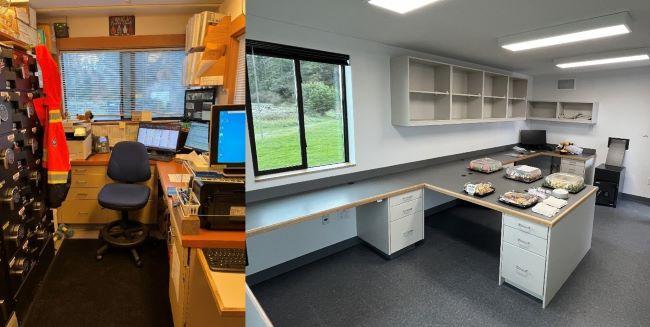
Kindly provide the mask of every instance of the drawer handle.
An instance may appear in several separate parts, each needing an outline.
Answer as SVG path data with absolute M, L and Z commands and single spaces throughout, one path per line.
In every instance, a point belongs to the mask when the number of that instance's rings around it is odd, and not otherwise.
M 403 233 L 404 238 L 405 237 L 409 236 L 409 234 L 411 234 L 415 231 L 412 229 L 410 230 L 409 230 Z
M 515 265 L 516 269 L 524 273 L 528 273 L 528 269 L 524 269 L 517 265 L 516 266 Z
M 90 213 L 88 212 L 78 212 L 78 214 L 83 215 L 87 215 Z
M 531 228 L 532 227 L 525 225 L 524 225 L 520 223 L 518 223 L 518 226 L 524 228 L 528 229 L 529 231 Z
M 518 238 L 517 240 L 518 242 L 523 244 L 526 245 L 530 245 L 530 242 L 525 241 Z
M 404 210 L 403 209 L 403 214 L 406 214 L 412 211 L 413 209 L 414 208 L 409 208 Z
M 404 202 L 405 201 L 408 201 L 412 199 L 413 197 L 413 195 L 411 195 L 403 197 Z

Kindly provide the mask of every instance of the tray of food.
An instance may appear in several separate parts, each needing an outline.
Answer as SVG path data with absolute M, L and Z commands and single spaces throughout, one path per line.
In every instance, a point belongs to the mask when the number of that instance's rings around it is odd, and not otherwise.
M 517 165 L 519 166 L 507 167 L 505 177 L 509 179 L 527 183 L 531 183 L 536 181 L 542 178 L 542 173 L 540 169 L 535 167 L 524 165 Z
M 524 209 L 529 208 L 535 205 L 540 199 L 536 196 L 532 195 L 525 192 L 514 191 L 510 191 L 505 193 L 499 197 L 499 201 L 516 207 Z
M 495 192 L 495 190 L 491 183 L 487 182 L 481 182 L 477 183 L 466 183 L 463 188 L 463 191 L 468 194 L 477 197 L 484 197 L 491 194 Z
M 579 192 L 586 187 L 583 177 L 577 175 L 566 173 L 555 173 L 546 177 L 544 180 L 543 186 L 548 188 L 557 189 L 564 189 L 571 193 L 575 194 Z
M 480 158 L 482 159 L 477 159 L 470 161 L 468 168 L 471 170 L 480 172 L 488 174 L 498 171 L 502 169 L 502 165 L 501 161 L 489 158 Z

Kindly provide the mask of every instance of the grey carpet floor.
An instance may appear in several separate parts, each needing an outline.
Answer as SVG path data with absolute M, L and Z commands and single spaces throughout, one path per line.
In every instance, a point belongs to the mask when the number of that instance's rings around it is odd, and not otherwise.
M 426 218 L 425 243 L 391 261 L 386 261 L 363 245 L 358 245 L 313 263 L 253 286 L 252 289 L 275 326 L 576 326 L 650 326 L 650 206 L 625 200 L 620 202 L 617 209 L 597 206 L 593 233 L 592 248 L 546 309 L 542 309 L 541 302 L 511 287 L 498 285 L 500 221 L 499 213 L 465 204 Z

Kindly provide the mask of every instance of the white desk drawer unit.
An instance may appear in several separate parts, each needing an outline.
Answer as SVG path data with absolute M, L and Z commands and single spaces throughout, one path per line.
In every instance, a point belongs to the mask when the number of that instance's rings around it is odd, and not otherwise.
M 514 246 L 521 248 L 534 253 L 543 257 L 546 257 L 547 244 L 547 240 L 536 236 L 508 226 L 504 225 L 503 228 L 503 242 L 509 243 Z
M 390 207 L 390 221 L 394 221 L 403 217 L 422 211 L 422 197 L 410 201 L 401 203 L 401 204 Z
M 503 213 L 503 225 L 505 225 L 513 228 L 536 236 L 544 239 L 548 239 L 548 227 L 538 224 L 523 219 L 517 218 Z
M 417 199 L 421 199 L 422 197 L 422 191 L 423 190 L 420 189 L 412 191 L 409 192 L 394 196 L 388 199 L 391 207 L 399 205 L 405 202 L 408 202 Z
M 545 273 L 546 259 L 533 253 L 519 248 L 508 243 L 503 243 L 501 257 L 501 271 L 502 277 L 515 286 L 522 288 L 526 291 L 535 293 L 539 297 L 543 296 L 543 289 L 545 277 Z
M 363 240 L 385 254 L 389 256 L 424 239 L 424 218 L 423 211 L 422 190 L 420 189 L 391 197 L 387 200 L 382 200 L 357 207 L 357 235 Z
M 391 254 L 415 243 L 423 239 L 423 214 L 420 210 L 420 212 L 403 217 L 390 223 L 390 252 Z

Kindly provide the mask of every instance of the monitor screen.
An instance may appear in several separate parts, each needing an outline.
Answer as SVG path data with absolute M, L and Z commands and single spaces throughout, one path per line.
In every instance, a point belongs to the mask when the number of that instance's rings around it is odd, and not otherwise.
M 200 152 L 209 152 L 209 131 L 210 127 L 209 123 L 197 122 L 191 122 L 187 138 L 185 144 L 185 148 L 191 149 Z
M 520 135 L 520 143 L 525 146 L 544 146 L 547 144 L 546 137 L 546 130 L 521 130 Z
M 216 106 L 212 108 L 213 128 L 211 144 L 212 148 L 211 157 L 212 164 L 226 164 L 243 165 L 245 161 L 245 139 L 246 117 L 244 106 Z
M 145 145 L 147 149 L 163 151 L 174 152 L 177 150 L 180 131 L 180 126 L 176 125 L 150 124 L 141 124 L 138 131 L 138 136 L 137 141 Z

